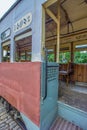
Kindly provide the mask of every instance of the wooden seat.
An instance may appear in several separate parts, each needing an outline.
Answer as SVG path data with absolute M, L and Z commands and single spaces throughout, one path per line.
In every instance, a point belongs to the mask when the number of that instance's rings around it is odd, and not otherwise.
M 67 87 L 70 79 L 70 76 L 73 72 L 73 63 L 69 62 L 68 62 L 66 71 L 64 68 L 64 70 L 60 68 L 62 67 L 60 67 L 59 72 L 59 76 L 61 76 L 65 78 L 66 79 L 66 83 Z

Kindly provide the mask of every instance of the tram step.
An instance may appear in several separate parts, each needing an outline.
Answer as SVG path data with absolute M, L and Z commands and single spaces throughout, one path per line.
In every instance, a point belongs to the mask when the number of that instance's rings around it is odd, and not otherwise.
M 74 124 L 66 120 L 61 117 L 57 117 L 55 121 L 53 123 L 50 129 L 51 130 L 84 130 L 82 129 L 78 126 L 77 126 Z

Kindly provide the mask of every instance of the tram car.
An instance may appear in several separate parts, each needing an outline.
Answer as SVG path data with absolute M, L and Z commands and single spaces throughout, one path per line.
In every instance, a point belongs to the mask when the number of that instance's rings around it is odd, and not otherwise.
M 71 57 L 70 61 L 74 63 L 74 51 L 78 50 L 83 51 L 87 53 L 87 8 L 87 0 L 77 0 L 79 1 L 68 0 L 17 0 L 9 10 L 5 14 L 0 20 L 0 72 L 0 100 L 4 105 L 6 107 L 7 111 L 11 113 L 17 120 L 20 119 L 20 123 L 24 129 L 31 130 L 72 130 L 70 129 L 77 130 L 87 130 L 87 119 L 86 102 L 85 106 L 85 110 L 79 108 L 65 102 L 60 101 L 59 98 L 60 93 L 59 88 L 61 84 L 61 77 L 65 77 L 65 81 L 64 88 L 69 88 L 69 80 L 71 80 L 70 83 L 73 82 L 78 84 L 84 83 L 85 87 L 87 84 L 87 64 L 74 64 L 74 73 L 69 73 L 63 74 L 64 71 L 60 71 L 60 67 L 67 68 L 67 64 L 60 64 L 59 56 L 61 52 L 71 52 Z M 84 93 L 82 97 L 81 93 L 79 97 L 84 98 L 85 103 Z M 76 101 L 75 96 L 71 98 Z M 69 91 L 68 93 L 65 94 L 69 95 Z M 63 58 L 65 57 L 63 54 Z

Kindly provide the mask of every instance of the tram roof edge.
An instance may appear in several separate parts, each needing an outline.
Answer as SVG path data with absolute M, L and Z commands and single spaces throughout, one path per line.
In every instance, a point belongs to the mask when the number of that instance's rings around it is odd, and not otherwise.
M 1 17 L 0 22 L 13 10 L 19 3 L 20 1 L 21 3 L 21 0 L 17 0 L 8 10 L 5 14 Z

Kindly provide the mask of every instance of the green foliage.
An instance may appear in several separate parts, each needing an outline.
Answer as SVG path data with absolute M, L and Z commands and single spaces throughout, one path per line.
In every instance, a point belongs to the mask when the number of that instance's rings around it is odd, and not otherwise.
M 87 51 L 83 51 L 81 52 L 80 50 L 79 52 L 75 52 L 74 55 L 74 63 L 87 63 Z
M 55 61 L 54 54 L 50 53 L 52 54 L 48 54 L 48 61 L 50 62 L 54 62 Z
M 87 63 L 87 51 L 80 51 L 78 52 L 74 52 L 74 63 Z M 70 52 L 66 52 L 64 53 L 60 53 L 60 63 L 67 63 L 69 60 L 70 62 L 71 55 L 70 57 Z M 65 56 L 65 60 L 66 58 L 65 62 L 63 62 L 63 56 Z
M 74 52 L 74 63 L 87 63 L 87 51 L 80 51 L 78 52 Z M 70 61 L 71 59 L 71 53 L 69 52 L 63 52 L 59 54 L 60 62 L 61 63 L 66 63 Z M 48 54 L 48 61 L 51 62 L 55 62 L 55 55 L 53 53 L 49 53 L 51 54 Z
M 60 53 L 59 57 L 60 61 L 60 63 L 66 63 L 70 61 L 70 56 L 71 58 L 70 52 L 68 52 L 62 53 L 64 52 Z

